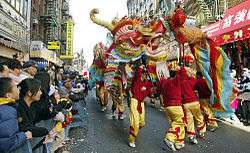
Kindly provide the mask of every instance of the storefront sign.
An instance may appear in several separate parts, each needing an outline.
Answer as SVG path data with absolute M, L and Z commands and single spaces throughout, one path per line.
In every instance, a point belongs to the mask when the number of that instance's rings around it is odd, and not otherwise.
M 73 24 L 73 20 L 71 19 L 70 18 L 67 22 L 67 26 L 66 41 L 66 56 L 64 57 L 73 57 L 73 28 L 74 28 Z
M 0 9 L 0 31 L 1 35 L 13 41 L 18 42 L 23 42 L 25 45 L 27 42 L 26 37 L 27 39 L 27 34 L 28 34 L 26 30 L 27 30 L 26 28 L 16 21 L 5 12 L 4 11 Z
M 59 50 L 60 48 L 60 42 L 56 41 L 57 42 L 48 42 L 48 49 L 53 50 Z
M 10 41 L 8 41 L 2 38 L 0 38 L 0 44 L 2 44 L 7 47 L 16 49 L 17 50 L 27 52 L 28 50 L 28 45 L 27 44 L 25 45 L 26 44 Z
M 250 1 L 248 0 L 226 11 L 223 19 L 213 24 L 208 26 L 202 30 L 207 33 L 207 35 L 213 39 L 219 40 L 218 41 L 218 43 L 221 44 L 226 43 L 230 41 L 235 41 L 239 40 L 243 38 L 249 37 L 250 16 Z

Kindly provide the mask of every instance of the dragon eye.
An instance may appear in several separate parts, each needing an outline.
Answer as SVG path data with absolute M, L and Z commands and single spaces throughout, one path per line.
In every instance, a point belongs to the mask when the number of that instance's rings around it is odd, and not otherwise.
M 131 25 L 129 25 L 128 28 L 129 30 L 133 30 L 135 28 Z

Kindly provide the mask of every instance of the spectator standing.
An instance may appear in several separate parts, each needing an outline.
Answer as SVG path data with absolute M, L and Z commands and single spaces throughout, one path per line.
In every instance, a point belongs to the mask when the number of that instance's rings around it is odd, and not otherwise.
M 46 128 L 40 127 L 36 127 L 35 124 L 35 118 L 36 114 L 33 113 L 31 109 L 31 104 L 35 102 L 39 101 L 42 94 L 41 89 L 41 85 L 39 81 L 34 79 L 28 78 L 27 78 L 20 83 L 19 86 L 21 88 L 20 93 L 20 98 L 18 108 L 18 118 L 19 126 L 21 131 L 25 131 L 30 130 L 32 133 L 34 137 L 40 137 L 44 136 L 48 134 L 48 130 Z
M 28 78 L 34 78 L 35 74 L 36 76 L 37 70 L 37 63 L 35 61 L 31 60 L 26 62 L 25 62 L 23 66 L 23 71 L 22 75 L 24 75 Z
M 0 63 L 0 78 L 3 77 L 9 77 L 9 69 L 6 63 Z
M 17 105 L 15 101 L 19 99 L 19 90 L 14 82 L 9 78 L 0 78 L 0 85 L 1 83 L 0 90 L 0 152 L 6 152 L 13 151 L 19 148 L 25 143 L 27 139 L 32 139 L 32 133 L 27 130 L 24 132 L 19 131 L 17 113 Z
M 22 64 L 17 60 L 13 60 L 13 59 L 9 61 L 8 60 L 7 65 L 10 70 L 10 72 L 9 77 L 14 81 L 17 86 L 23 79 L 21 76 L 22 70 Z

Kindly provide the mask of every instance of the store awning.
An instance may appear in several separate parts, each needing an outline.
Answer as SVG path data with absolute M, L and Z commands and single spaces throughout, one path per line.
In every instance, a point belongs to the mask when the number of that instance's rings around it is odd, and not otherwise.
M 208 36 L 216 41 L 217 43 L 221 45 L 232 42 L 245 39 L 250 37 L 250 0 L 248 0 L 226 11 L 223 19 L 217 22 L 202 29 L 204 33 L 205 32 L 206 32 Z

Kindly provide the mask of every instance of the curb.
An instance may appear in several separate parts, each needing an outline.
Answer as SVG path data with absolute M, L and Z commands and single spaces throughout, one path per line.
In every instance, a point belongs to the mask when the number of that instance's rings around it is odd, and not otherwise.
M 247 132 L 249 132 L 250 134 L 250 127 L 249 127 L 242 125 L 236 125 L 232 123 L 222 120 L 218 119 L 215 119 L 218 121 L 222 123 L 230 126 L 244 131 Z

